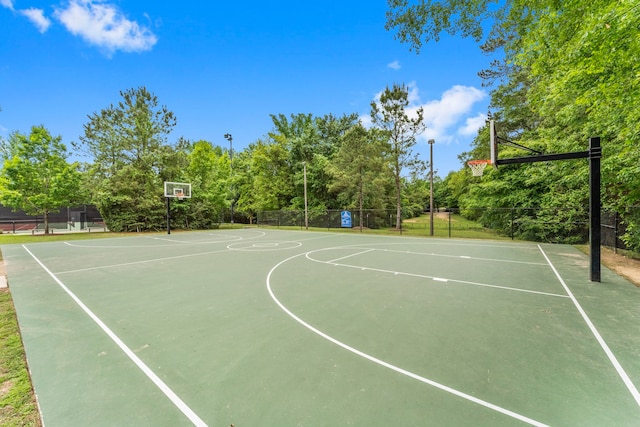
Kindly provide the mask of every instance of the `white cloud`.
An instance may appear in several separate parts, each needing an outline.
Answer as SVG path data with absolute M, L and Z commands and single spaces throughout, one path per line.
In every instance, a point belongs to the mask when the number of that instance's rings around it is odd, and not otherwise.
M 7 8 L 11 10 L 14 10 L 13 4 L 13 0 L 0 0 L 0 5 Z
M 409 105 L 407 111 L 410 116 L 415 116 L 419 108 L 423 109 L 424 122 L 427 126 L 426 131 L 418 138 L 426 140 L 433 139 L 441 143 L 450 143 L 456 141 L 456 135 L 465 136 L 473 135 L 478 129 L 484 125 L 485 114 L 477 114 L 472 117 L 468 117 L 476 103 L 486 98 L 487 93 L 474 87 L 458 85 L 452 87 L 444 92 L 439 99 L 424 102 L 420 98 L 419 89 L 415 81 L 407 84 Z M 368 115 L 363 115 L 359 118 L 364 125 L 371 126 L 371 121 Z M 383 91 L 375 95 L 374 99 L 378 102 Z
M 449 142 L 452 140 L 450 129 L 462 120 L 472 109 L 473 105 L 486 97 L 486 92 L 473 87 L 457 85 L 444 92 L 439 100 L 432 100 L 422 105 L 427 130 L 423 136 L 426 138 L 435 138 Z
M 397 70 L 401 69 L 401 66 L 398 60 L 395 60 L 387 65 L 387 67 L 393 69 L 393 70 Z
M 50 26 L 51 22 L 48 18 L 44 16 L 44 13 L 42 9 L 30 8 L 31 9 L 20 10 L 19 13 L 27 17 L 38 29 L 42 33 L 46 32 Z
M 410 106 L 413 105 L 419 104 L 420 102 L 419 90 L 415 81 L 411 81 L 407 86 L 408 90 L 408 99 Z
M 372 117 L 368 114 L 364 115 L 360 115 L 359 120 L 362 125 L 366 128 L 369 129 L 371 128 L 373 124 L 371 118 Z
M 458 134 L 465 136 L 475 136 L 479 129 L 486 125 L 487 115 L 483 113 L 478 113 L 475 117 L 471 117 L 467 118 L 464 125 L 458 129 Z
M 147 28 L 134 21 L 127 19 L 117 7 L 99 0 L 70 0 L 69 4 L 64 9 L 56 9 L 55 16 L 72 34 L 79 36 L 91 44 L 104 48 L 110 53 L 120 50 L 128 52 L 134 52 L 150 50 L 157 41 L 157 37 Z

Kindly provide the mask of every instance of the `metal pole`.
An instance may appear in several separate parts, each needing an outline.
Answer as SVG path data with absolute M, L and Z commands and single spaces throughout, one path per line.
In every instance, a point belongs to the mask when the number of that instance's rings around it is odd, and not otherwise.
M 231 194 L 231 198 L 230 215 L 231 213 L 230 223 L 233 224 L 234 222 L 234 200 L 233 181 L 232 183 L 233 175 L 233 154 L 232 141 L 233 139 L 231 134 L 228 133 L 223 136 L 230 142 L 230 153 L 229 151 L 230 159 L 230 179 L 231 183 L 230 186 Z
M 307 177 L 306 166 L 306 162 L 303 162 L 304 184 L 304 196 L 305 216 L 305 229 L 309 230 L 308 229 L 308 210 L 307 189 Z
M 166 198 L 167 212 L 167 234 L 170 234 L 170 198 L 168 197 Z
M 590 263 L 591 281 L 597 282 L 601 282 L 601 199 L 601 157 L 602 153 L 599 137 L 591 137 L 590 142 L 589 158 L 590 164 Z
M 511 239 L 514 240 L 514 230 L 515 212 L 515 207 L 512 207 L 511 210 Z
M 434 208 L 433 187 L 433 145 L 436 141 L 433 139 L 428 139 L 428 143 L 430 147 L 430 236 L 434 236 Z
M 617 254 L 617 243 L 619 235 L 618 236 L 618 232 L 619 218 L 617 210 L 614 214 L 614 253 Z

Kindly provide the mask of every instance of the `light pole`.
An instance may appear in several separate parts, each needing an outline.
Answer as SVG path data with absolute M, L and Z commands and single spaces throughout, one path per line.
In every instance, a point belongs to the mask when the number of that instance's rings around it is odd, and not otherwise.
M 231 183 L 230 186 L 231 194 L 231 198 L 230 215 L 231 213 L 230 223 L 233 224 L 234 222 L 234 198 L 235 196 L 233 190 L 233 182 L 232 184 L 233 176 L 233 154 L 232 141 L 233 139 L 231 134 L 227 133 L 223 137 L 228 140 L 230 144 L 230 150 L 229 154 L 230 158 L 230 179 Z
M 308 230 L 308 210 L 307 189 L 307 179 L 306 166 L 306 162 L 303 162 L 304 185 L 304 197 L 305 217 L 305 229 Z
M 433 139 L 428 139 L 428 143 L 430 147 L 430 236 L 434 236 L 434 208 L 433 187 L 433 145 L 436 141 Z

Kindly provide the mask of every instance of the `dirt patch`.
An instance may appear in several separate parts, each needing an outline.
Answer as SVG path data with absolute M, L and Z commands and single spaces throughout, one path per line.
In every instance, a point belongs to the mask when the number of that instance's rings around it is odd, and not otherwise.
M 1 384 L 0 385 L 0 399 L 7 395 L 9 391 L 13 386 L 14 385 L 12 381 L 8 380 Z
M 601 248 L 601 262 L 606 266 L 620 275 L 624 277 L 633 283 L 638 287 L 640 287 L 640 260 L 628 257 L 615 253 L 611 250 L 606 248 Z

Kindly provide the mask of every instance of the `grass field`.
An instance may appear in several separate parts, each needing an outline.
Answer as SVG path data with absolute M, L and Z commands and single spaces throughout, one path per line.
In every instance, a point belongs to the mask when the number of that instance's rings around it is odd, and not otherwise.
M 0 289 L 0 425 L 5 427 L 24 426 L 40 426 L 39 415 L 26 365 L 23 346 L 18 328 L 15 312 L 9 289 Z
M 464 218 L 458 214 L 446 212 L 439 212 L 434 214 L 434 232 L 433 237 L 448 238 L 448 237 L 457 238 L 504 240 L 511 240 L 511 237 L 499 235 L 496 231 L 484 227 L 478 223 Z M 396 235 L 422 237 L 430 237 L 430 216 L 428 213 L 417 217 L 403 220 L 402 226 L 402 230 L 397 230 L 393 227 L 384 227 L 375 229 L 364 226 L 361 231 L 357 223 L 354 223 L 352 228 L 341 228 L 309 227 L 309 231 L 328 231 L 346 233 L 363 233 L 377 235 Z M 265 228 L 275 228 L 283 230 L 298 230 L 305 229 L 303 225 L 271 226 Z

